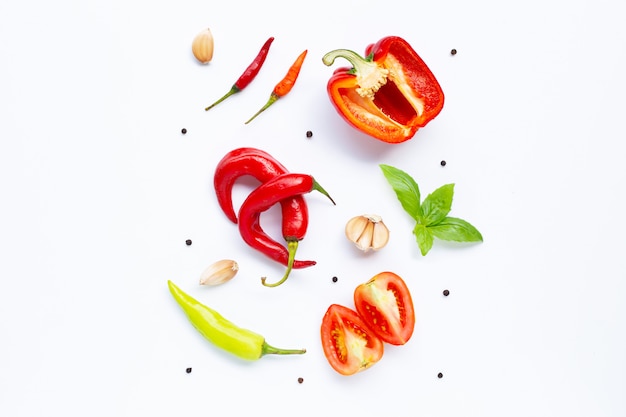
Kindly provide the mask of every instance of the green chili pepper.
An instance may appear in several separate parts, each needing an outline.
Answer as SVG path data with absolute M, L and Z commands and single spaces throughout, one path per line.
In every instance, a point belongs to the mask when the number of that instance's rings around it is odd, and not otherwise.
M 220 348 L 246 360 L 256 360 L 267 354 L 287 355 L 292 354 L 304 354 L 306 349 L 294 350 L 280 349 L 267 344 L 264 337 L 252 331 L 238 327 L 214 310 L 202 304 L 184 292 L 172 282 L 168 280 L 168 286 L 173 297 L 181 307 L 194 327 L 210 342 Z

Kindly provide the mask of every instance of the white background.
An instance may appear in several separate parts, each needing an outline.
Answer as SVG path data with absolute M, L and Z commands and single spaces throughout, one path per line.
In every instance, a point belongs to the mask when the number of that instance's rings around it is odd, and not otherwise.
M 0 3 L 0 187 L 2 198 L 0 222 L 0 416 L 107 416 L 243 414 L 284 416 L 307 412 L 320 415 L 509 416 L 626 416 L 626 284 L 623 120 L 626 108 L 626 30 L 621 2 L 600 0 L 500 2 L 496 1 L 319 1 L 298 5 L 283 2 L 12 1 Z M 406 144 L 388 145 L 365 136 L 345 124 L 330 104 L 324 88 L 333 70 L 320 62 L 324 53 L 340 47 L 362 52 L 367 45 L 388 34 L 407 38 L 436 75 L 447 97 L 443 112 Z M 218 208 L 211 184 L 214 166 L 228 150 L 251 145 L 270 152 L 292 171 L 311 173 L 338 202 L 334 207 L 320 194 L 309 194 L 310 226 L 297 257 L 319 261 L 314 268 L 295 271 L 284 285 L 273 290 L 259 285 L 261 274 L 278 280 L 284 269 L 246 246 Z M 413 294 L 417 317 L 415 335 L 405 347 L 387 347 L 383 359 L 370 370 L 342 378 L 326 363 L 319 340 L 319 325 L 326 308 L 334 302 L 351 307 L 354 287 L 384 269 L 403 275 Z M 415 176 L 424 196 L 445 183 L 456 183 L 451 215 L 471 221 L 485 236 L 482 244 L 452 245 L 437 240 L 429 255 L 422 257 L 411 233 L 412 225 L 377 166 L 390 163 Z M 304 356 L 268 357 L 246 364 L 206 343 L 192 328 L 166 289 L 168 278 L 239 325 L 262 333 L 273 346 L 308 349 Z M 391 241 L 382 251 L 362 255 L 344 238 L 343 227 L 350 217 L 364 213 L 380 213 L 391 231 Z M 203 109 L 228 90 L 268 37 L 276 37 L 262 71 L 248 88 L 207 113 Z M 243 124 L 262 105 L 297 55 L 306 48 L 309 53 L 293 91 L 248 125 Z M 216 289 L 197 286 L 198 276 L 207 265 L 224 258 L 236 259 L 242 269 L 233 281 Z M 210 65 L 199 65 L 189 51 L 194 35 L 208 25 L 215 36 L 215 55 Z M 279 214 L 271 209 L 264 217 L 265 229 L 279 240 Z M 234 190 L 238 205 L 254 184 L 244 181 Z

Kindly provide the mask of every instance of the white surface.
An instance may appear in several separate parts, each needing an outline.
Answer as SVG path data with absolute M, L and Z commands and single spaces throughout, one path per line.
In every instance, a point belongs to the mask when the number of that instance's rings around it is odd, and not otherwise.
M 285 11 L 284 2 L 134 1 L 3 2 L 0 6 L 0 95 L 2 215 L 0 219 L 0 280 L 0 416 L 77 416 L 214 415 L 218 409 L 261 415 L 316 414 L 458 416 L 626 416 L 625 222 L 623 126 L 626 64 L 626 30 L 619 1 L 477 1 L 315 2 Z M 434 71 L 447 96 L 440 116 L 405 145 L 388 146 L 357 133 L 342 121 L 328 102 L 324 86 L 333 69 L 321 64 L 321 55 L 334 48 L 349 48 L 362 52 L 367 44 L 392 33 L 406 38 Z M 270 151 L 292 171 L 311 172 L 338 202 L 334 207 L 318 193 L 309 196 L 311 225 L 298 257 L 318 260 L 318 266 L 294 272 L 287 283 L 273 290 L 259 285 L 260 275 L 281 276 L 284 270 L 248 248 L 218 208 L 211 188 L 213 167 L 227 150 L 249 145 Z M 351 306 L 354 286 L 387 268 L 406 278 L 418 312 L 415 336 L 405 347 L 388 347 L 380 364 L 347 379 L 334 373 L 323 357 L 318 335 L 321 317 L 331 302 Z M 452 214 L 468 220 L 483 233 L 484 243 L 457 247 L 440 242 L 423 258 L 411 234 L 412 226 L 378 168 L 379 162 L 397 166 L 415 176 L 424 195 L 449 181 L 456 184 Z M 262 333 L 272 345 L 309 349 L 302 357 L 266 357 L 256 363 L 242 363 L 203 342 L 166 291 L 168 278 L 240 325 Z M 367 212 L 380 213 L 393 233 L 389 245 L 378 253 L 362 256 L 343 238 L 343 226 L 350 217 Z M 269 35 L 276 38 L 262 72 L 247 89 L 207 113 L 202 109 L 227 91 Z M 272 88 L 303 48 L 310 51 L 294 90 L 248 126 L 242 123 L 266 101 Z M 236 258 L 242 269 L 234 280 L 219 288 L 198 288 L 196 279 L 206 266 L 221 258 Z M 205 25 L 210 27 L 216 39 L 213 63 L 202 67 L 191 57 L 190 41 Z M 269 211 L 266 229 L 276 237 L 278 214 Z M 241 202 L 250 184 L 237 187 L 236 202 Z

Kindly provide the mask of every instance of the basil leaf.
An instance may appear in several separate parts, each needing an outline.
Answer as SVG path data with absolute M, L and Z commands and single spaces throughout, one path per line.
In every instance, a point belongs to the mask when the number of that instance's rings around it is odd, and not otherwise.
M 413 232 L 416 238 L 417 243 L 420 249 L 422 256 L 425 256 L 433 246 L 434 237 L 429 228 L 422 224 L 418 224 L 414 227 Z
M 483 241 L 481 233 L 472 225 L 467 221 L 457 218 L 451 217 L 447 217 L 437 224 L 428 228 L 429 231 L 436 237 L 442 240 L 462 242 L 474 242 Z
M 437 189 L 427 196 L 422 203 L 422 213 L 423 223 L 428 226 L 435 225 L 445 219 L 451 209 L 454 191 L 454 184 L 447 184 Z
M 421 208 L 420 204 L 421 198 L 418 185 L 410 175 L 399 169 L 385 164 L 381 164 L 380 167 L 387 180 L 395 192 L 397 197 L 405 211 L 418 222 L 421 221 Z

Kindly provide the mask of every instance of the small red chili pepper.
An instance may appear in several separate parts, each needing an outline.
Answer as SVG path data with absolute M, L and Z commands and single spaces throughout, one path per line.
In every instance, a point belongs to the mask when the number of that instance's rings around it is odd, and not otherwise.
M 267 235 L 260 226 L 260 216 L 262 212 L 266 211 L 278 202 L 290 197 L 307 193 L 316 190 L 325 195 L 335 204 L 330 196 L 312 176 L 304 174 L 288 173 L 278 176 L 261 185 L 251 192 L 242 204 L 239 213 L 239 230 L 242 237 L 247 244 L 276 260 L 276 253 L 267 251 L 266 243 Z M 262 277 L 262 285 L 273 287 L 280 285 L 287 279 L 293 267 L 295 256 L 299 243 L 304 237 L 308 219 L 308 215 L 298 219 L 290 219 L 292 223 L 293 234 L 284 237 L 288 245 L 288 257 L 287 270 L 281 280 L 273 284 L 266 284 L 266 277 Z M 285 247 L 275 242 L 278 247 Z
M 269 52 L 270 47 L 275 37 L 270 37 L 264 44 L 253 61 L 235 83 L 227 93 L 213 104 L 205 108 L 206 112 L 232 95 L 241 91 L 257 76 Z
M 323 58 L 324 65 L 331 66 L 338 57 L 345 58 L 352 64 L 352 68 L 345 67 L 335 70 L 327 85 L 327 90 L 332 103 L 349 124 L 372 137 L 388 143 L 400 143 L 412 138 L 419 128 L 423 127 L 441 112 L 444 102 L 444 95 L 440 85 L 431 71 L 411 46 L 402 38 L 395 36 L 389 36 L 366 48 L 367 59 L 350 50 L 340 49 L 329 52 Z
M 253 116 L 245 123 L 248 124 L 261 113 L 271 106 L 275 102 L 280 98 L 283 97 L 289 93 L 293 87 L 298 77 L 305 58 L 307 54 L 307 50 L 304 50 L 298 57 L 292 65 L 285 76 L 274 88 L 267 103 Z
M 234 210 L 232 200 L 232 190 L 236 180 L 245 175 L 251 175 L 263 184 L 276 176 L 289 172 L 283 165 L 267 152 L 255 148 L 243 147 L 228 152 L 217 165 L 214 177 L 214 186 L 219 205 L 232 223 L 237 223 L 237 217 Z M 291 236 L 304 235 L 308 226 L 308 208 L 302 195 L 296 195 L 280 201 L 282 213 L 282 230 L 283 236 Z M 270 237 L 261 235 L 259 244 L 278 257 L 277 261 L 288 266 L 288 254 L 287 249 L 273 241 Z M 299 269 L 315 265 L 316 261 L 306 261 L 294 260 L 293 269 Z

